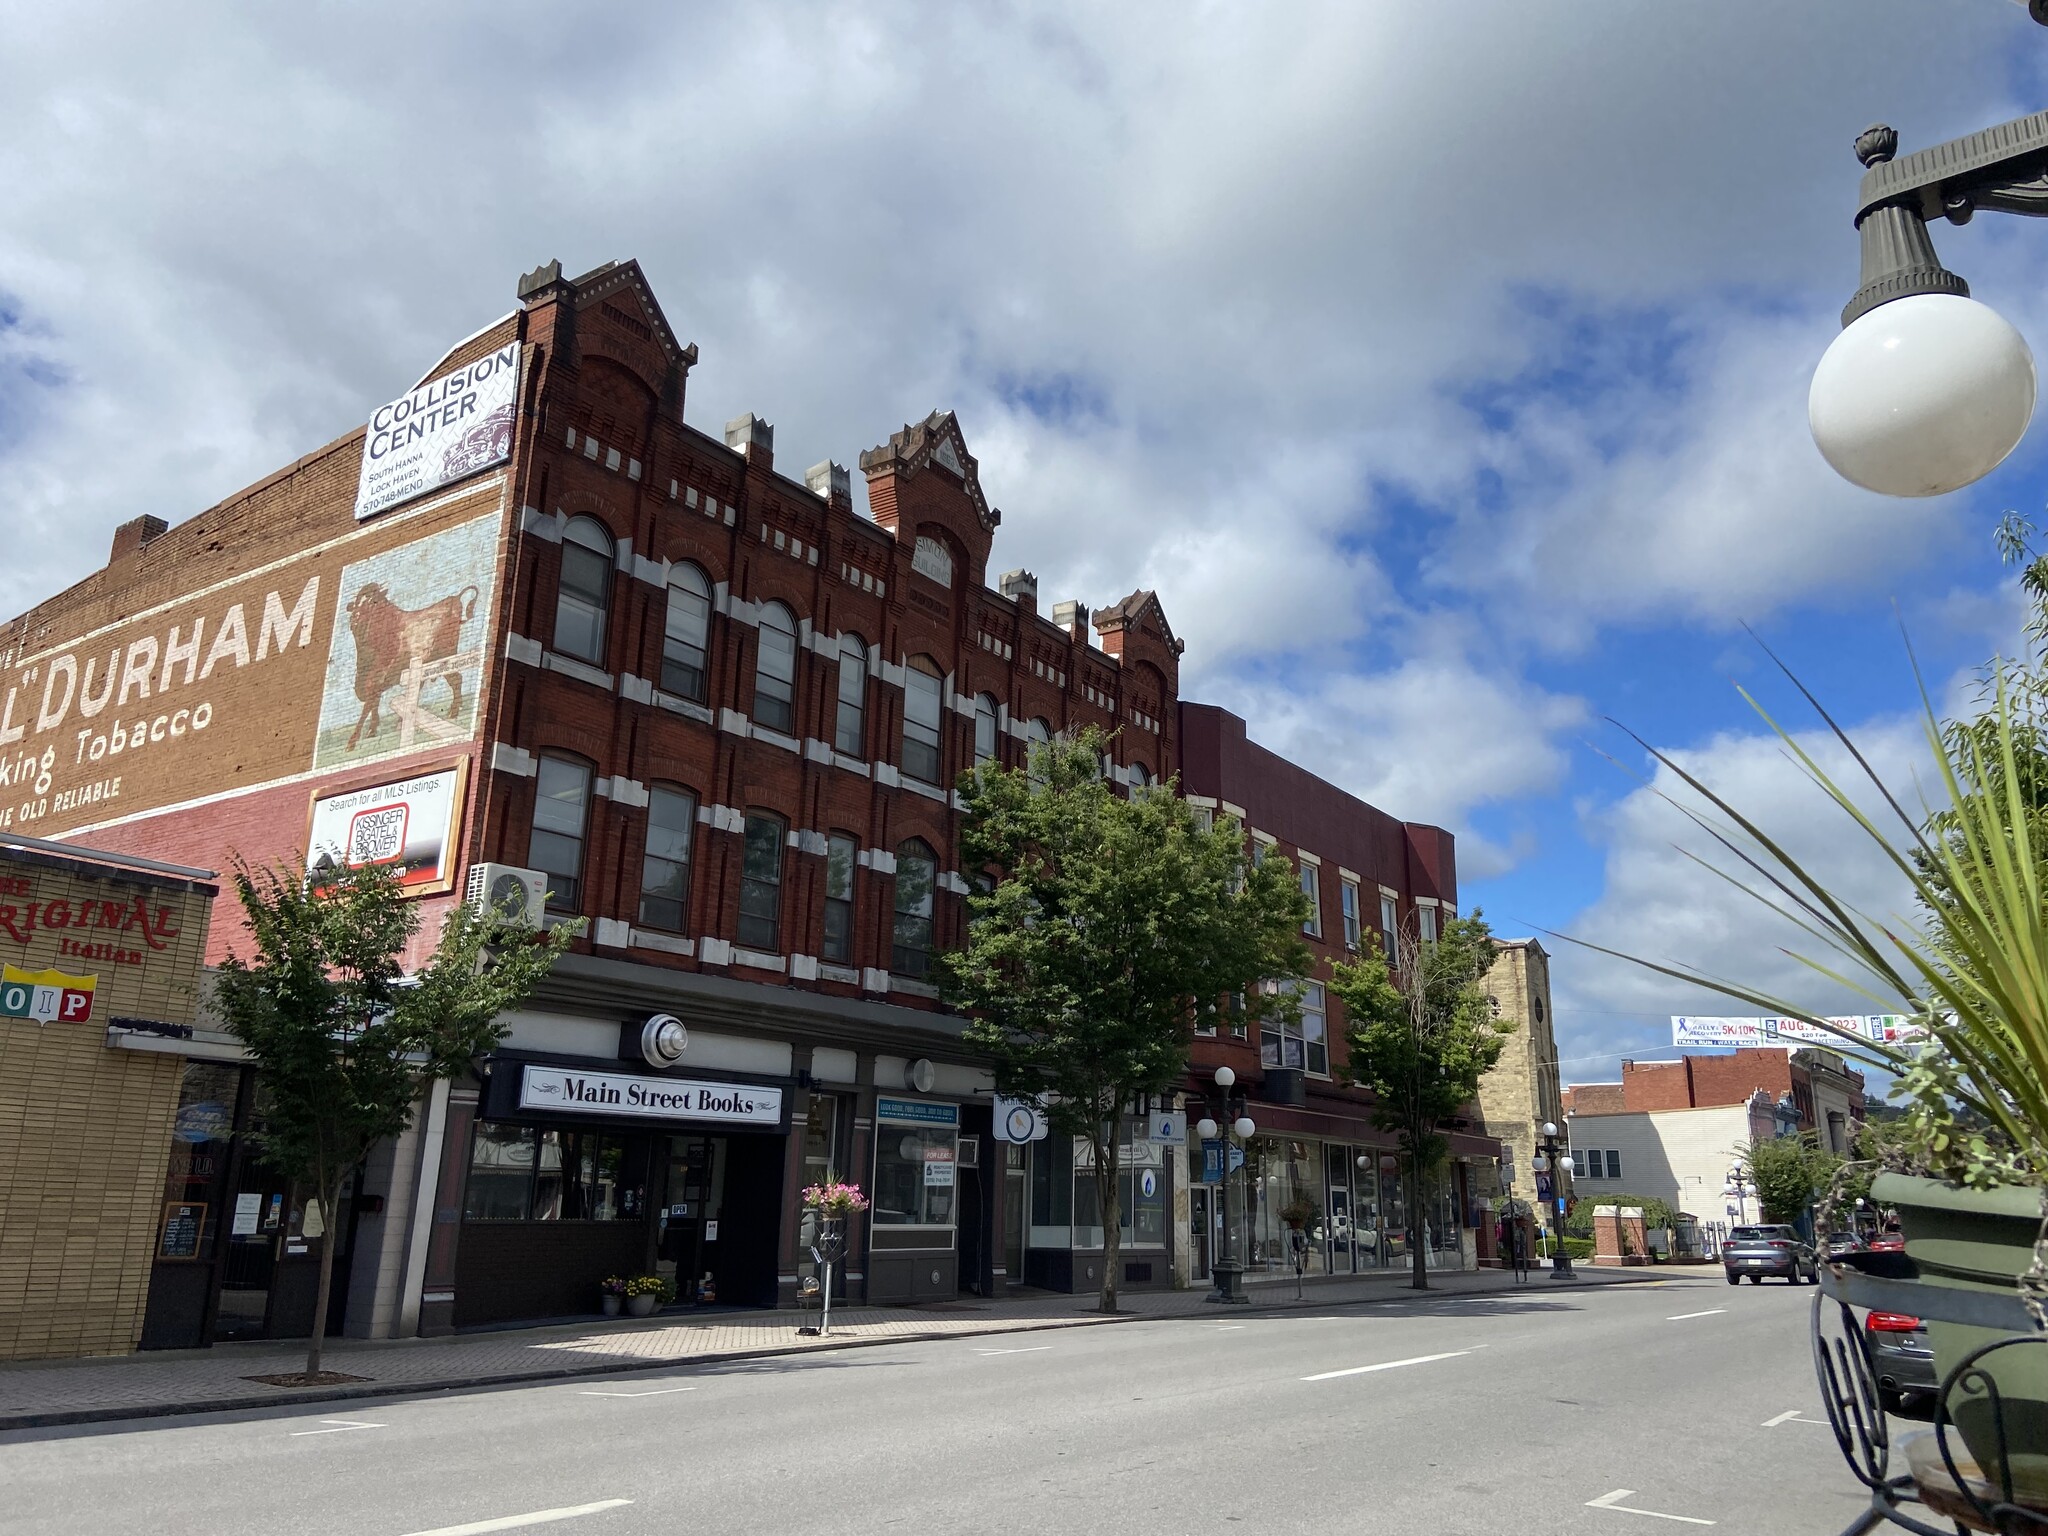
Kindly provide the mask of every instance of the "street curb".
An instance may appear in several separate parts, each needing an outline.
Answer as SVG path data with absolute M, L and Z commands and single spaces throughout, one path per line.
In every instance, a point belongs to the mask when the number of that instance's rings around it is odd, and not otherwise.
M 1302 1299 L 1219 1307 L 1215 1313 L 1081 1315 L 1055 1321 L 1024 1319 L 974 1332 L 925 1331 L 876 1337 L 850 1337 L 821 1344 L 770 1346 L 675 1358 L 516 1370 L 407 1383 L 377 1383 L 309 1389 L 274 1389 L 271 1395 L 246 1394 L 230 1397 L 36 1413 L 0 1414 L 0 1433 L 15 1431 L 370 1399 L 424 1397 L 500 1386 L 607 1377 L 654 1370 L 691 1370 L 700 1367 L 920 1342 L 948 1341 L 1107 1325 L 1277 1313 L 1315 1305 L 1312 1294 Z M 1393 1294 L 1329 1302 L 1331 1308 L 1368 1307 L 1415 1300 L 1420 1296 L 1444 1299 L 1521 1293 L 1536 1288 L 1531 1284 L 1474 1290 L 1416 1292 L 1404 1285 Z M 1670 1277 L 1652 1272 L 1596 1281 L 1592 1288 L 1659 1282 Z M 1542 1291 L 1545 1295 L 1563 1294 L 1568 1286 Z

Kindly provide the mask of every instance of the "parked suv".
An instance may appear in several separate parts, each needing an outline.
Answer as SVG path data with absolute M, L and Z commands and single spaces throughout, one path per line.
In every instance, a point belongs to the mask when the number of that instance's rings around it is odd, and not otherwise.
M 1736 1226 L 1721 1248 L 1727 1282 L 1734 1286 L 1745 1276 L 1758 1285 L 1767 1276 L 1782 1276 L 1791 1283 L 1818 1282 L 1816 1256 L 1790 1225 Z

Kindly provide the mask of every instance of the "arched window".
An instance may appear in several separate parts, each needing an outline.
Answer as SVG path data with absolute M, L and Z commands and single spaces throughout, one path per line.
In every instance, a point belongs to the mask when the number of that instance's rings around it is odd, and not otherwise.
M 900 845 L 897 851 L 895 911 L 890 970 L 908 977 L 923 978 L 929 971 L 933 932 L 934 893 L 938 866 L 930 846 L 915 838 Z
M 1129 766 L 1128 773 L 1129 783 L 1134 788 L 1145 788 L 1150 786 L 1153 782 L 1149 771 L 1142 762 L 1134 762 Z
M 591 766 L 577 759 L 542 755 L 537 764 L 536 795 L 527 863 L 548 877 L 547 908 L 571 913 L 581 909 L 581 880 L 591 783 Z
M 926 669 L 930 665 L 921 658 L 914 658 L 904 671 L 904 736 L 902 766 L 904 774 L 923 783 L 936 786 L 942 782 L 941 724 L 942 716 L 942 686 L 940 678 Z
M 794 733 L 794 691 L 797 649 L 795 622 L 787 609 L 777 603 L 768 603 L 761 610 L 758 627 L 758 649 L 753 717 L 755 723 L 785 734 Z
M 858 637 L 846 634 L 842 638 L 838 677 L 838 700 L 834 742 L 836 751 L 852 756 L 865 756 L 865 710 L 868 669 L 866 648 Z
M 702 703 L 707 696 L 709 618 L 712 610 L 710 583 L 703 572 L 693 564 L 685 563 L 674 566 L 669 577 L 660 687 L 669 694 Z
M 696 798 L 684 790 L 658 785 L 651 788 L 638 917 L 640 926 L 679 933 L 687 930 L 690 867 L 697 805 Z
M 777 953 L 780 949 L 779 930 L 783 865 L 787 826 L 785 819 L 766 811 L 748 811 L 745 823 L 742 873 L 737 938 L 743 947 Z
M 560 581 L 554 635 L 554 650 L 597 667 L 603 666 L 614 561 L 612 540 L 603 525 L 592 517 L 580 516 L 568 521 L 563 534 Z
M 1025 743 L 1030 781 L 1034 784 L 1045 783 L 1045 751 L 1049 746 L 1052 735 L 1049 724 L 1043 717 L 1034 717 L 1025 724 Z
M 997 701 L 992 695 L 982 694 L 976 698 L 975 719 L 975 761 L 977 765 L 997 758 L 999 747 L 999 713 Z

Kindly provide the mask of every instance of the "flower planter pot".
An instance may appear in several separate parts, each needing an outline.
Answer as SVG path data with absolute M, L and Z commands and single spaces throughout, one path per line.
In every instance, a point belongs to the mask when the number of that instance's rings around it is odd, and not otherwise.
M 624 1298 L 616 1294 L 607 1293 L 602 1296 L 602 1314 L 609 1317 L 621 1314 Z
M 2041 1192 L 2020 1186 L 1981 1191 L 1959 1189 L 1936 1180 L 1886 1173 L 1872 1181 L 1873 1202 L 1897 1208 L 1909 1257 L 1919 1269 L 1921 1285 L 1968 1290 L 2014 1292 L 2018 1277 L 2029 1268 L 2041 1222 Z M 1980 1363 L 2002 1402 L 2005 1442 L 2016 1493 L 2038 1501 L 2048 1496 L 2048 1349 L 2031 1347 L 1996 1351 Z M 1993 1468 L 2000 1452 L 1988 1394 L 1959 1388 L 1949 1394 L 1947 1409 L 1978 1465 Z M 1930 1320 L 1927 1326 L 1937 1373 L 1944 1382 L 1970 1352 L 2007 1336 L 1988 1329 Z
M 656 1309 L 659 1299 L 655 1293 L 644 1293 L 625 1298 L 625 1308 L 628 1315 L 638 1318 L 643 1318 L 652 1314 Z

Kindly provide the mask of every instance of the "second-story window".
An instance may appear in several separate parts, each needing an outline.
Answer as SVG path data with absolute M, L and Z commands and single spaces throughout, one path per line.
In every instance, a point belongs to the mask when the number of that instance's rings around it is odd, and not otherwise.
M 1398 912 L 1396 898 L 1383 892 L 1380 901 L 1380 930 L 1385 953 L 1391 963 L 1399 960 L 1399 951 L 1397 942 L 1398 928 Z
M 602 524 L 592 517 L 580 516 L 567 522 L 563 535 L 560 578 L 553 645 L 557 652 L 595 666 L 603 666 L 614 563 L 612 540 Z
M 794 701 L 797 647 L 795 622 L 787 609 L 778 603 L 768 603 L 761 609 L 758 627 L 758 649 L 753 720 L 768 729 L 787 734 L 794 732 Z
M 993 760 L 998 756 L 998 736 L 999 717 L 997 701 L 989 694 L 981 694 L 976 698 L 974 751 L 976 765 Z
M 1418 938 L 1423 944 L 1434 943 L 1438 935 L 1438 921 L 1437 908 L 1430 906 L 1418 906 L 1417 917 Z
M 829 838 L 825 879 L 824 927 L 821 954 L 827 960 L 846 962 L 852 958 L 853 932 L 853 901 L 857 846 L 853 836 L 835 833 Z
M 668 694 L 698 702 L 706 701 L 708 685 L 708 630 L 712 608 L 710 585 L 704 573 L 693 564 L 684 563 L 674 566 L 669 576 L 660 686 Z
M 1299 1000 L 1300 1013 L 1297 1021 L 1266 1020 L 1261 1025 L 1261 1058 L 1263 1066 L 1303 1069 L 1318 1076 L 1327 1076 L 1329 1070 L 1326 1009 L 1322 985 L 1314 980 L 1288 984 Z
M 897 853 L 895 912 L 892 940 L 891 971 L 906 976 L 921 979 L 929 970 L 933 931 L 934 894 L 937 871 L 936 860 L 929 846 L 920 840 L 910 840 L 899 846 Z
M 856 636 L 842 636 L 842 651 L 838 669 L 838 695 L 834 745 L 838 752 L 857 757 L 865 757 L 865 715 L 868 669 L 866 648 Z
M 527 863 L 548 877 L 547 908 L 573 913 L 581 909 L 581 882 L 591 782 L 590 765 L 573 759 L 542 756 L 537 765 L 535 805 Z
M 921 668 L 918 660 L 913 660 L 904 670 L 904 736 L 902 770 L 908 776 L 925 784 L 936 785 L 942 783 L 941 728 L 943 708 L 941 679 Z
M 1340 883 L 1344 943 L 1349 950 L 1358 951 L 1362 943 L 1360 892 L 1357 883 L 1344 878 Z
M 677 789 L 658 786 L 651 788 L 638 920 L 643 927 L 678 933 L 686 931 L 691 856 L 696 812 L 696 797 Z
M 775 953 L 780 950 L 781 887 L 787 823 L 780 817 L 766 812 L 749 812 L 745 822 L 742 873 L 737 938 L 742 947 Z
M 1051 742 L 1051 732 L 1049 724 L 1043 717 L 1034 717 L 1025 724 L 1025 742 L 1029 780 L 1034 786 L 1046 783 L 1046 752 Z
M 1318 867 L 1303 861 L 1299 867 L 1299 886 L 1310 903 L 1310 913 L 1302 928 L 1303 935 L 1318 938 L 1322 935 L 1319 882 L 1319 872 Z

